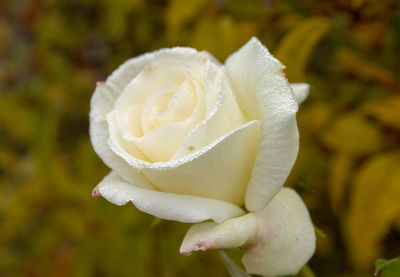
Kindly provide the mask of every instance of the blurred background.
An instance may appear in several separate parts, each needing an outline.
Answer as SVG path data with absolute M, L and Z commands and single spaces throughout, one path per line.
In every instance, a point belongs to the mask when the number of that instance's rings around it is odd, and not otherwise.
M 88 115 L 90 98 L 97 80 L 103 80 L 119 65 L 129 58 L 156 49 L 178 45 L 207 49 L 221 61 L 244 44 L 252 36 L 257 36 L 287 67 L 286 75 L 291 82 L 308 82 L 311 86 L 310 96 L 301 107 L 298 116 L 301 141 L 299 157 L 287 184 L 295 188 L 302 196 L 319 231 L 317 250 L 309 265 L 316 276 L 372 276 L 376 258 L 393 258 L 400 255 L 400 10 L 398 0 L 341 0 L 335 1 L 301 0 L 133 0 L 129 1 L 107 0 L 40 0 L 0 0 L 0 276 L 229 276 L 217 252 L 198 253 L 188 257 L 179 255 L 179 246 L 189 225 L 175 222 L 160 221 L 140 212 L 131 204 L 119 208 L 100 198 L 91 198 L 91 190 L 109 170 L 94 153 L 88 137 Z M 315 276 L 308 270 L 301 272 L 302 276 Z M 230 254 L 238 256 L 238 250 L 233 250 Z

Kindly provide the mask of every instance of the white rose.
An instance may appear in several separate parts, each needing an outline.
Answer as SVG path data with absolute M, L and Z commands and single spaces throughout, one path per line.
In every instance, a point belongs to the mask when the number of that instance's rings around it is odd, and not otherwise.
M 160 218 L 195 223 L 211 219 L 216 222 L 194 225 L 188 233 L 181 248 L 182 253 L 198 250 L 243 246 L 245 250 L 244 263 L 249 272 L 268 276 L 295 273 L 308 261 L 315 249 L 315 236 L 307 210 L 299 197 L 289 189 L 281 189 L 296 159 L 299 141 L 296 120 L 298 105 L 308 94 L 308 84 L 289 85 L 283 73 L 284 66 L 270 54 L 256 38 L 252 38 L 247 44 L 227 59 L 223 66 L 206 52 L 199 52 L 191 48 L 171 48 L 145 54 L 127 61 L 121 66 L 104 82 L 99 82 L 91 99 L 90 124 L 90 136 L 95 151 L 112 170 L 95 189 L 93 194 L 102 196 L 114 204 L 123 205 L 130 201 L 139 209 Z M 250 213 L 243 216 L 243 205 Z

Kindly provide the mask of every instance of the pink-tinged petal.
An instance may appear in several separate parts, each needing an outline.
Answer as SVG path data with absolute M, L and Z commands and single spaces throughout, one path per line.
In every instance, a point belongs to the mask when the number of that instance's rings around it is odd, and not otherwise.
M 251 242 L 249 246 L 243 249 L 244 253 L 242 261 L 248 273 L 266 276 L 276 276 L 297 274 L 300 269 L 306 264 L 315 252 L 316 242 L 316 238 L 313 225 L 307 209 L 299 195 L 294 190 L 287 188 L 282 188 L 278 194 L 273 199 L 264 209 L 256 213 L 257 223 L 257 237 Z
M 264 276 L 276 276 L 296 274 L 308 261 L 314 253 L 316 244 L 316 238 L 313 226 L 307 209 L 300 197 L 294 190 L 283 187 L 267 206 L 258 212 L 247 214 L 243 216 L 227 220 L 219 224 L 211 222 L 196 224 L 189 229 L 182 243 L 180 250 L 181 254 L 188 254 L 193 251 L 240 247 L 244 253 L 242 261 L 248 273 Z
M 128 202 L 132 202 L 138 209 L 144 212 L 166 220 L 174 220 L 182 222 L 191 223 L 199 222 L 209 220 L 220 222 L 228 218 L 234 217 L 242 215 L 244 211 L 236 205 L 222 201 L 188 195 L 168 193 L 139 187 L 126 182 L 113 171 L 98 184 L 97 188 L 102 196 L 111 202 L 117 205 L 124 205 Z
M 192 225 L 186 234 L 180 248 L 180 254 L 188 254 L 194 251 L 203 251 L 217 249 L 224 249 L 228 248 L 241 247 L 254 238 L 256 234 L 256 227 L 255 214 L 250 213 L 240 217 L 229 219 L 219 224 L 214 222 L 208 222 Z
M 96 188 L 92 190 L 92 196 L 95 197 L 100 197 L 101 195 L 98 189 Z

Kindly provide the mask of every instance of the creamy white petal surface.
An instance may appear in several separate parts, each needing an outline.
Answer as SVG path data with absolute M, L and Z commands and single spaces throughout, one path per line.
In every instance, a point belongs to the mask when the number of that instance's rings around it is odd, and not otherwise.
M 248 121 L 243 115 L 229 85 L 223 66 L 217 64 L 210 59 L 208 54 L 189 48 L 172 48 L 148 54 L 131 61 L 121 67 L 104 83 L 99 85 L 93 97 L 92 104 L 90 133 L 95 150 L 104 161 L 109 166 L 128 182 L 136 186 L 173 193 L 197 196 L 226 201 L 239 205 L 243 204 L 248 182 L 256 154 L 261 129 L 259 120 Z M 129 69 L 135 72 L 128 76 L 124 71 Z
M 267 52 L 269 51 L 254 37 L 243 47 L 228 58 L 225 66 L 216 61 L 209 53 L 181 47 L 162 50 L 143 55 L 128 61 L 120 67 L 104 82 L 99 82 L 91 101 L 90 124 L 90 135 L 95 151 L 112 170 L 96 188 L 100 195 L 119 206 L 131 201 L 138 209 L 160 218 L 195 223 L 207 220 L 215 221 L 196 225 L 189 231 L 181 249 L 184 253 L 197 250 L 238 247 L 245 249 L 244 261 L 248 272 L 262 271 L 261 266 L 268 263 L 268 274 L 280 266 L 279 262 L 289 262 L 281 253 L 286 253 L 292 260 L 293 268 L 286 266 L 289 271 L 306 261 L 297 252 L 298 241 L 293 245 L 290 241 L 294 233 L 308 252 L 306 234 L 298 229 L 301 224 L 305 225 L 307 212 L 298 196 L 290 198 L 282 187 L 296 158 L 298 149 L 298 134 L 295 115 L 299 104 L 308 96 L 308 84 L 289 84 L 283 73 L 284 66 Z M 294 205 L 299 213 L 295 219 L 286 213 Z M 244 204 L 249 211 L 261 211 L 245 214 L 240 207 Z M 282 226 L 279 233 L 274 224 Z
M 270 54 L 267 50 L 256 38 L 252 38 L 247 44 L 228 58 L 225 65 L 232 89 L 245 116 L 251 119 L 259 119 L 262 123 L 261 137 L 258 147 L 258 152 L 246 195 L 246 208 L 251 211 L 255 211 L 265 206 L 282 187 L 297 157 L 299 141 L 296 119 L 296 114 L 298 106 L 290 86 L 283 73 L 284 66 Z
M 212 221 L 193 225 L 186 235 L 181 247 L 181 253 L 189 253 L 193 251 L 239 247 L 244 251 L 243 260 L 247 272 L 267 276 L 294 274 L 309 260 L 315 249 L 315 233 L 307 210 L 301 199 L 293 190 L 282 187 L 297 157 L 299 140 L 296 119 L 297 106 L 306 99 L 309 89 L 308 84 L 289 84 L 283 73 L 284 67 L 256 38 L 252 38 L 247 44 L 229 57 L 224 66 L 207 52 L 185 47 L 163 49 L 129 60 L 112 73 L 105 82 L 99 82 L 91 100 L 90 123 L 90 137 L 95 151 L 112 171 L 97 185 L 93 195 L 100 195 L 114 204 L 121 205 L 131 202 L 140 210 L 163 219 L 192 223 Z M 249 276 L 227 257 L 222 253 L 223 258 L 233 276 Z M 241 209 L 244 204 L 249 213 Z
M 124 205 L 130 201 L 140 210 L 160 218 L 170 220 L 174 220 L 182 222 L 199 222 L 210 219 L 219 222 L 232 217 L 241 215 L 245 212 L 237 206 L 227 202 L 187 195 L 167 193 L 154 190 L 144 189 L 128 183 L 118 176 L 115 172 L 112 172 L 100 182 L 96 188 L 102 196 L 111 202 L 117 205 Z
M 145 179 L 143 175 L 132 169 L 132 168 L 125 160 L 115 153 L 109 145 L 110 136 L 109 127 L 107 121 L 106 115 L 113 109 L 116 99 L 119 95 L 116 84 L 120 84 L 123 80 L 127 80 L 129 77 L 124 69 L 128 70 L 133 75 L 144 67 L 148 59 L 149 54 L 129 61 L 118 69 L 110 76 L 109 81 L 102 83 L 98 83 L 95 91 L 91 99 L 90 123 L 90 127 L 89 131 L 92 144 L 95 151 L 104 162 L 108 166 L 113 169 L 128 182 L 135 182 L 137 186 L 152 188 L 154 187 Z M 131 151 L 138 151 L 137 155 L 140 156 L 140 153 L 136 148 Z
M 240 126 L 195 152 L 180 159 L 174 162 L 164 163 L 155 163 L 150 167 L 143 168 L 143 173 L 159 190 L 168 192 L 194 195 L 226 201 L 239 205 L 243 204 L 248 181 L 256 152 L 259 138 L 260 128 L 260 121 L 254 120 Z
M 298 104 L 301 104 L 307 97 L 309 93 L 309 85 L 306 83 L 291 83 L 290 85 L 292 89 L 296 100 Z
M 314 253 L 316 240 L 314 229 L 307 209 L 301 199 L 296 192 L 288 188 L 282 188 L 279 192 L 266 207 L 259 211 L 236 218 L 226 220 L 220 224 L 211 222 L 196 224 L 189 229 L 181 245 L 180 253 L 189 253 L 193 251 L 224 248 L 241 247 L 244 253 L 242 261 L 248 273 L 266 276 L 277 276 L 295 274 L 305 265 Z

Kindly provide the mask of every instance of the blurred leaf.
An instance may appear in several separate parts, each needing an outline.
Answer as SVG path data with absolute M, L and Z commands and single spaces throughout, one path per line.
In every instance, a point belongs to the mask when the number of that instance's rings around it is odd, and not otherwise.
M 302 267 L 298 275 L 302 277 L 316 277 L 316 276 L 312 270 L 309 265 L 306 264 L 306 265 Z
M 198 49 L 206 50 L 213 54 L 217 58 L 222 61 L 229 55 L 238 49 L 249 40 L 256 30 L 256 26 L 248 22 L 237 22 L 231 17 L 226 16 L 217 18 L 205 17 L 199 20 L 194 31 L 193 38 L 193 46 Z
M 32 153 L 34 158 L 37 165 L 43 181 L 53 181 L 54 173 L 53 169 L 56 162 L 60 162 L 60 160 L 53 161 L 57 140 L 57 133 L 59 118 L 59 114 L 53 111 L 44 111 L 39 114 L 36 119 L 35 126 L 35 131 L 34 135 L 32 139 Z
M 286 75 L 290 82 L 303 82 L 305 69 L 310 55 L 313 49 L 330 28 L 331 24 L 329 19 L 322 17 L 312 17 L 304 20 L 295 26 L 282 40 L 275 51 L 275 55 L 286 67 Z
M 229 272 L 231 277 L 250 277 L 250 275 L 249 275 L 233 261 L 230 258 L 223 250 L 220 250 L 218 251 Z
M 347 245 L 349 250 L 349 258 L 355 268 L 361 269 L 366 268 L 379 256 L 383 246 L 381 240 L 394 222 L 400 212 L 400 152 L 394 152 L 375 156 L 368 160 L 356 173 L 353 180 L 350 201 L 349 213 L 343 227 L 345 231 Z
M 33 124 L 32 119 L 32 111 L 28 108 L 20 101 L 16 98 L 12 97 L 2 96 L 0 99 L 0 128 L 3 128 L 9 133 L 16 138 L 24 141 L 28 141 L 31 137 L 31 132 L 33 131 L 32 124 Z M 18 115 L 19 124 L 15 124 L 15 117 L 11 115 Z
M 367 114 L 375 117 L 387 125 L 395 128 L 400 129 L 400 96 L 393 96 L 395 97 L 390 97 L 378 102 L 371 103 L 367 104 L 364 108 Z
M 197 14 L 201 12 L 203 8 L 209 4 L 212 0 L 193 0 L 189 1 L 185 0 L 169 0 L 167 7 L 165 11 L 165 14 L 167 29 L 168 36 L 171 41 L 175 41 L 179 31 L 180 27 L 184 24 L 192 20 Z
M 352 155 L 345 152 L 340 152 L 334 154 L 331 161 L 328 182 L 328 190 L 332 209 L 338 214 L 342 211 L 344 197 L 345 195 L 348 178 L 350 176 L 354 161 L 354 159 Z
M 80 178 L 83 183 L 95 185 L 95 182 L 98 181 L 96 174 L 98 170 L 99 161 L 96 156 L 89 139 L 87 138 L 82 138 L 78 143 L 76 147 L 74 158 L 75 171 L 80 173 Z
M 381 258 L 376 261 L 375 266 L 376 266 L 374 275 L 376 276 L 389 277 L 396 277 L 400 276 L 400 258 L 396 258 L 389 260 L 383 259 Z
M 347 114 L 338 118 L 331 128 L 324 132 L 322 138 L 324 143 L 328 146 L 340 152 L 340 151 L 357 154 L 369 154 L 377 151 L 383 147 L 383 137 L 378 127 L 358 114 Z
M 337 55 L 335 60 L 339 62 L 341 70 L 344 70 L 361 78 L 367 81 L 374 80 L 382 84 L 389 86 L 394 86 L 398 85 L 398 81 L 392 73 L 392 72 L 383 67 L 378 64 L 364 58 L 360 55 L 353 51 L 348 49 L 342 48 L 337 51 Z
M 11 38 L 11 34 L 9 26 L 3 19 L 0 19 L 0 42 L 1 40 L 0 47 L 0 55 L 2 55 L 4 50 L 8 48 Z
M 302 107 L 300 107 L 301 111 L 298 115 L 298 123 L 301 127 L 300 130 L 305 130 L 303 135 L 313 134 L 317 133 L 327 126 L 333 115 L 332 105 L 331 105 L 325 101 L 321 101 L 317 102 L 314 101 L 311 105 Z
M 110 0 L 105 0 L 101 1 L 102 5 L 103 5 L 101 14 L 102 18 L 101 23 L 103 23 L 103 27 L 106 31 L 108 35 L 114 38 L 120 38 L 124 36 L 129 25 L 128 26 L 127 22 L 130 18 L 130 12 L 141 5 L 141 0 L 118 1 Z
M 266 15 L 268 11 L 266 1 L 256 0 L 249 1 L 237 0 L 230 0 L 226 2 L 226 8 L 228 11 L 236 16 L 243 17 L 250 19 L 259 18 Z
M 323 230 L 319 228 L 314 224 L 314 228 L 317 236 L 320 238 L 325 239 L 327 236 L 325 232 Z

